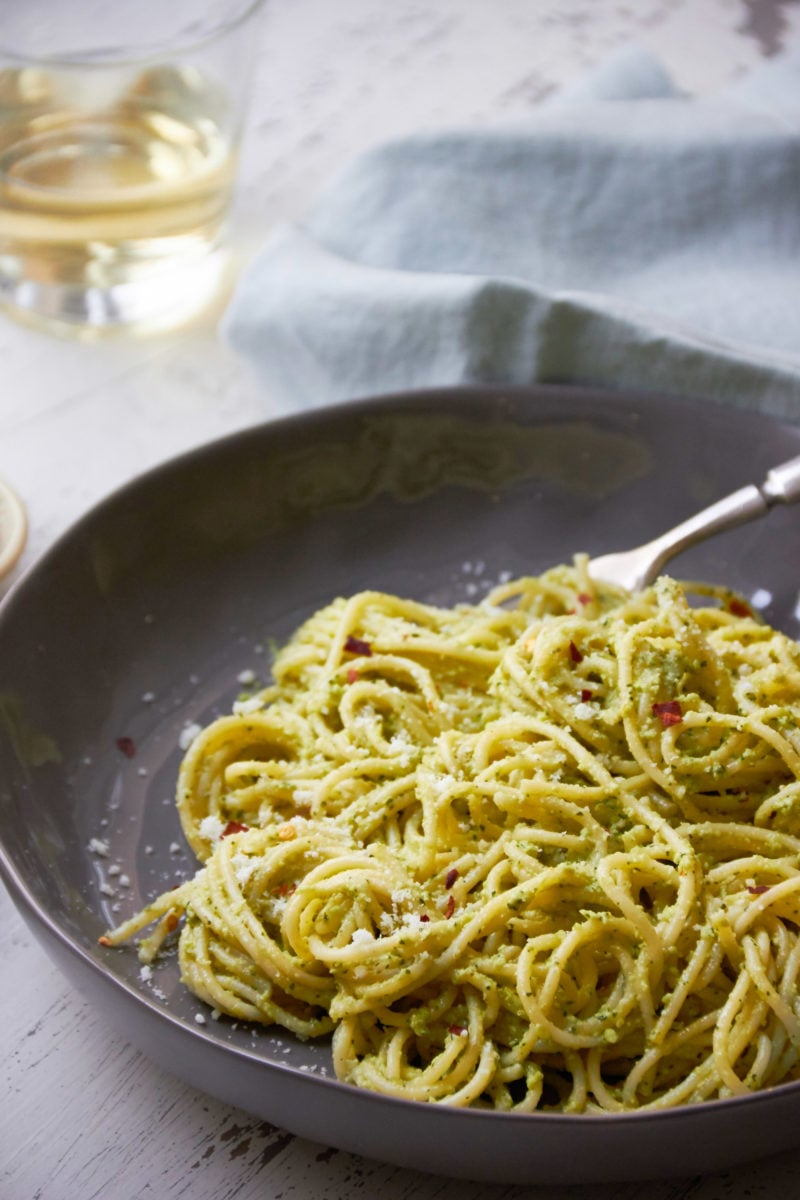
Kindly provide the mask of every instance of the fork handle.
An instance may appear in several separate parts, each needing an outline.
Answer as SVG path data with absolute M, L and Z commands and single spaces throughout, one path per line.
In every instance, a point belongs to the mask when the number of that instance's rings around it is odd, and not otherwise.
M 800 500 L 800 456 L 769 470 L 761 485 L 747 485 L 720 500 L 649 542 L 633 550 L 603 556 L 593 560 L 589 571 L 596 577 L 618 582 L 634 591 L 649 584 L 671 558 L 680 552 L 716 534 L 763 516 L 777 503 L 788 504 Z
M 777 503 L 789 504 L 800 500 L 800 455 L 770 469 L 761 485 L 748 485 L 721 499 L 650 543 L 656 555 L 660 551 L 660 565 L 680 551 L 715 534 L 762 516 Z
M 651 579 L 668 560 L 681 551 L 716 534 L 745 523 L 766 514 L 771 503 L 758 486 L 748 485 L 723 498 L 652 541 L 649 545 L 654 556 L 650 572 Z
M 778 502 L 791 503 L 800 499 L 800 455 L 769 470 L 760 489 L 769 506 Z

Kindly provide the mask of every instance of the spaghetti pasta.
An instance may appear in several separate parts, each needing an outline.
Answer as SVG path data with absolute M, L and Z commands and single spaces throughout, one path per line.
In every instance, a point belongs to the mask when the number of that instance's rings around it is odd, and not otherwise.
M 519 1111 L 603 1112 L 662 1108 L 753 1091 L 800 1077 L 800 648 L 719 589 L 661 579 L 636 596 L 594 582 L 581 555 L 573 564 L 499 587 L 482 603 L 443 609 L 373 592 L 335 601 L 307 621 L 275 659 L 273 685 L 205 728 L 185 754 L 178 782 L 178 811 L 187 840 L 203 865 L 197 874 L 100 940 L 116 946 L 155 925 L 138 950 L 148 962 L 180 920 L 179 957 L 183 981 L 200 999 L 234 1018 L 282 1026 L 303 1038 L 332 1034 L 334 1069 L 341 1080 L 411 1100 Z

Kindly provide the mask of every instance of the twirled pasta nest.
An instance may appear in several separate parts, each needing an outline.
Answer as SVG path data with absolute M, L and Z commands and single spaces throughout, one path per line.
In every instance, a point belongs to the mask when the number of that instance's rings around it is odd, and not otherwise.
M 178 924 L 182 979 L 220 1015 L 283 1026 L 303 1038 L 333 1034 L 333 1059 L 339 1078 L 383 1093 L 452 1105 L 573 1112 L 658 1108 L 752 1091 L 798 1077 L 800 936 L 800 650 L 721 589 L 679 584 L 665 577 L 636 597 L 593 582 L 582 556 L 573 565 L 497 588 L 484 603 L 441 609 L 374 592 L 336 601 L 307 621 L 274 662 L 274 684 L 204 730 L 186 753 L 178 783 L 178 808 L 185 835 L 203 865 L 194 876 L 100 939 L 116 946 L 155 924 L 138 951 L 149 962 Z

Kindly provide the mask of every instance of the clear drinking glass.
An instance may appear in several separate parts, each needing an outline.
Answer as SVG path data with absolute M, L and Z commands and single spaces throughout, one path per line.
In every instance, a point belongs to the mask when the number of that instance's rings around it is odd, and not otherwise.
M 237 155 L 263 0 L 28 0 L 5 7 L 0 25 L 0 303 L 11 313 L 43 326 L 89 339 L 114 330 L 148 331 L 179 325 L 207 306 L 225 274 L 224 227 L 235 177 Z

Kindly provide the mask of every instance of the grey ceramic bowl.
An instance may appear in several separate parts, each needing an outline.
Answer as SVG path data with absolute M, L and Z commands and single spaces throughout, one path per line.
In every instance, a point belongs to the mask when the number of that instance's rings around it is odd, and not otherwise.
M 115 493 L 68 532 L 8 596 L 0 611 L 0 803 L 3 877 L 32 930 L 71 980 L 145 1053 L 186 1081 L 306 1138 L 405 1166 L 486 1181 L 531 1183 L 642 1178 L 716 1170 L 800 1143 L 800 1083 L 750 1097 L 663 1112 L 608 1116 L 514 1115 L 448 1109 L 384 1098 L 340 1084 L 331 1077 L 328 1047 L 223 1022 L 195 1023 L 201 1007 L 179 984 L 174 956 L 143 978 L 134 952 L 101 950 L 98 933 L 195 866 L 181 836 L 172 800 L 182 726 L 226 711 L 239 690 L 238 673 L 268 671 L 268 643 L 284 639 L 301 619 L 336 595 L 370 587 L 444 603 L 478 597 L 503 573 L 537 572 L 582 550 L 597 553 L 638 544 L 800 450 L 800 431 L 743 412 L 658 398 L 542 388 L 439 391 L 362 402 L 269 424 L 205 447 L 158 468 Z M 725 582 L 755 599 L 769 621 L 797 636 L 800 510 L 785 509 L 697 548 L 675 562 L 675 573 Z M 89 849 L 93 838 L 109 844 L 108 858 Z

